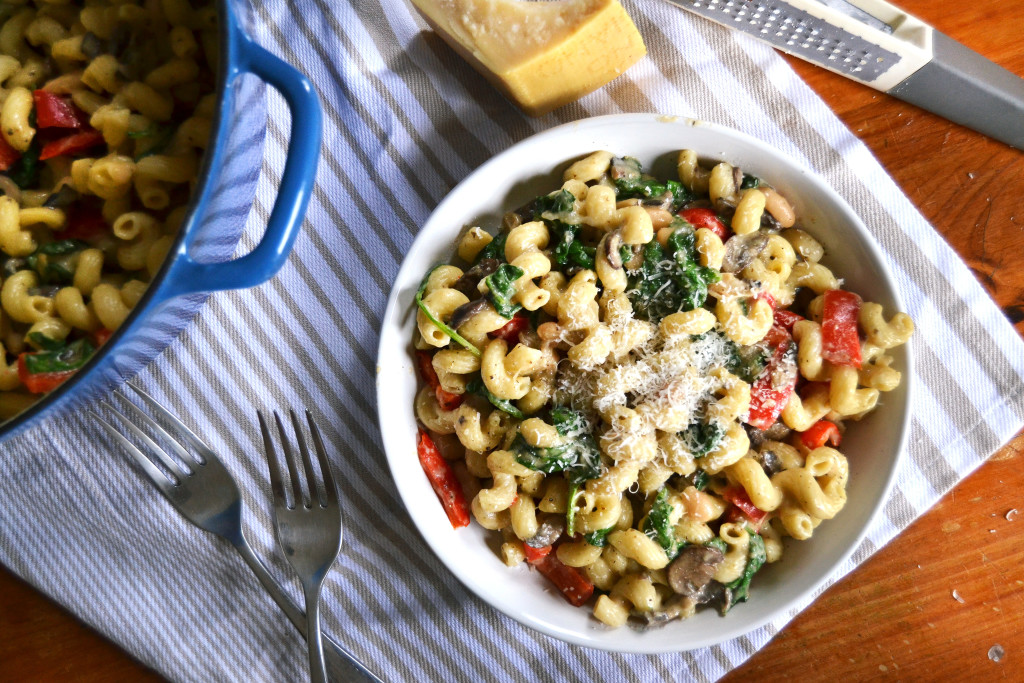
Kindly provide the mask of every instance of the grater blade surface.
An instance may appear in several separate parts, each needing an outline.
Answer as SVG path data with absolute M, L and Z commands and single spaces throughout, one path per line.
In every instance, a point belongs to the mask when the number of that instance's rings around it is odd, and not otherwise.
M 667 0 L 670 2 L 730 28 L 744 32 L 764 41 L 783 51 L 860 81 L 871 82 L 883 75 L 902 59 L 900 55 L 781 0 Z

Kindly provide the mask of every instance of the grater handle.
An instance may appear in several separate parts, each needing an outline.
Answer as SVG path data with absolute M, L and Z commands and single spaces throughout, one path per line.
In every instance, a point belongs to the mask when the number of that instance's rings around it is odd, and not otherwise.
M 932 40 L 933 57 L 929 62 L 887 92 L 896 97 L 989 136 L 1020 150 L 1024 150 L 1024 80 L 940 32 L 933 31 Z

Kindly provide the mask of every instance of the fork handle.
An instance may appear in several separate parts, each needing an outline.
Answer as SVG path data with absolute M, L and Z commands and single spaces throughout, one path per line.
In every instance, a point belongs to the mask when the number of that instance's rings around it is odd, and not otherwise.
M 304 587 L 307 623 L 307 643 L 311 683 L 327 683 L 323 648 L 322 643 L 322 633 L 320 625 L 320 613 L 319 602 L 321 583 L 310 583 Z
M 307 637 L 307 625 L 306 614 L 285 594 L 280 585 L 269 572 L 264 564 L 254 553 L 246 540 L 239 534 L 238 540 L 232 542 L 235 548 L 263 586 L 303 637 Z M 323 648 L 322 661 L 325 661 L 330 680 L 344 682 L 360 679 L 377 683 L 384 683 L 372 673 L 341 645 L 327 634 L 321 635 L 326 644 Z

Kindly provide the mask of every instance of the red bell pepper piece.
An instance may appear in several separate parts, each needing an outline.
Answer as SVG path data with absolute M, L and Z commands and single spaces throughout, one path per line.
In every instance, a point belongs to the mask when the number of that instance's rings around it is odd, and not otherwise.
M 86 130 L 69 135 L 47 143 L 41 148 L 39 159 L 44 160 L 60 156 L 73 156 L 105 142 L 101 132 L 94 130 Z
M 837 425 L 827 420 L 820 420 L 804 432 L 800 436 L 802 442 L 807 448 L 812 450 L 823 446 L 827 443 L 834 447 L 838 447 L 841 442 L 841 435 Z
M 774 312 L 777 306 L 777 302 L 772 294 L 765 290 L 763 290 L 754 294 L 754 299 L 758 299 L 766 301 L 770 306 Z
M 550 553 L 532 565 L 557 587 L 571 604 L 578 607 L 586 603 L 594 592 L 594 585 L 574 568 L 564 565 L 554 553 Z
M 491 338 L 500 338 L 506 341 L 509 345 L 513 345 L 519 341 L 519 336 L 522 331 L 529 328 L 529 319 L 525 314 L 517 313 L 504 326 L 490 333 Z
M 59 128 L 80 129 L 87 126 L 89 118 L 87 114 L 70 103 L 56 95 L 44 90 L 34 90 L 33 95 L 35 106 L 37 126 L 41 129 L 50 128 Z
M 432 365 L 432 354 L 424 350 L 420 350 L 416 352 L 419 369 L 423 379 L 430 388 L 434 390 L 437 402 L 442 409 L 446 411 L 451 411 L 459 407 L 463 401 L 464 396 L 446 391 L 441 385 L 438 377 Z
M 19 355 L 17 366 L 19 378 L 29 392 L 35 394 L 44 394 L 53 390 L 75 374 L 76 370 L 69 370 L 41 373 L 33 373 L 29 371 L 25 360 L 30 352 L 25 352 Z
M 57 233 L 60 239 L 75 239 L 88 240 L 109 232 L 109 228 L 99 208 L 95 206 L 75 202 L 68 210 L 65 228 Z
M 678 212 L 677 214 L 696 228 L 694 229 L 705 228 L 712 231 L 724 242 L 731 236 L 732 232 L 716 215 L 714 211 L 708 208 L 687 208 Z
M 0 137 L 0 171 L 7 171 L 20 159 L 21 153 L 12 147 L 1 134 Z
M 539 548 L 535 548 L 524 543 L 523 547 L 525 558 L 530 564 L 537 564 L 551 552 L 552 546 L 550 545 Z
M 729 516 L 734 518 L 729 521 L 737 521 L 739 517 L 733 510 L 738 511 L 753 526 L 755 531 L 758 531 L 767 519 L 769 513 L 758 508 L 754 504 L 750 499 L 745 489 L 741 486 L 731 486 L 722 491 L 722 495 L 723 499 L 729 502 L 734 506 L 730 511 Z
M 765 339 L 773 350 L 773 354 L 766 367 L 751 386 L 751 398 L 747 423 L 761 430 L 765 430 L 775 423 L 789 399 L 796 385 L 798 376 L 794 362 L 786 363 L 786 357 L 793 343 L 792 339 L 786 330 L 778 325 L 773 325 Z
M 793 325 L 800 320 L 804 320 L 803 316 L 785 309 L 780 309 L 775 311 L 774 316 L 774 322 L 775 324 L 784 328 L 792 333 Z
M 825 290 L 822 320 L 822 357 L 834 365 L 851 366 L 859 369 L 862 363 L 858 325 L 858 320 L 861 301 L 859 295 L 841 290 Z
M 420 427 L 418 436 L 417 449 L 420 463 L 432 486 L 443 506 L 453 528 L 469 526 L 469 506 L 466 500 L 462 487 L 449 463 L 443 458 L 429 435 L 424 429 Z
M 99 347 L 106 343 L 114 333 L 110 330 L 105 328 L 100 328 L 93 333 L 93 337 L 96 343 L 96 346 Z

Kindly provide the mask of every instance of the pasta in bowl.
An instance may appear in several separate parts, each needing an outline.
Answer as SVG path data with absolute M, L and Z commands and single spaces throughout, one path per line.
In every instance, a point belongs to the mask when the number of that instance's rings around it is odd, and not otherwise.
M 57 2 L 19 0 L 0 4 L 0 440 L 14 436 L 61 408 L 94 400 L 141 369 L 177 337 L 211 291 L 251 287 L 273 276 L 286 260 L 298 232 L 314 180 L 322 131 L 320 103 L 308 79 L 254 42 L 245 31 L 252 23 L 252 9 L 245 0 L 87 0 Z M 263 159 L 267 84 L 282 94 L 292 117 L 285 164 L 263 234 L 247 254 L 233 256 L 247 222 L 257 229 L 263 221 L 248 221 Z
M 171 3 L 158 8 L 132 3 L 51 4 L 42 2 L 8 6 L 0 17 L 0 249 L 3 260 L 0 337 L 0 420 L 12 418 L 75 374 L 121 326 L 161 266 L 186 215 L 217 106 L 215 85 L 218 57 L 218 14 L 213 2 L 193 6 Z
M 745 633 L 808 595 L 855 546 L 886 494 L 906 431 L 909 359 L 903 349 L 913 331 L 866 231 L 840 199 L 781 155 L 732 131 L 694 122 L 635 115 L 591 120 L 547 132 L 506 152 L 471 176 L 441 204 L 419 239 L 458 236 L 453 256 L 428 241 L 418 275 L 404 265 L 388 315 L 404 315 L 405 344 L 390 324 L 382 334 L 380 400 L 392 417 L 400 399 L 411 401 L 408 429 L 402 433 L 381 413 L 385 444 L 398 487 L 427 541 L 465 583 L 505 612 L 542 631 L 580 644 L 627 651 L 660 652 L 695 648 Z M 402 387 L 384 365 L 400 349 L 419 370 Z M 452 212 L 459 200 L 481 192 L 485 182 L 498 182 L 495 203 Z M 499 161 L 524 170 L 515 180 L 499 181 Z M 416 309 L 414 318 L 395 301 L 414 280 L 419 282 L 404 304 Z M 417 454 L 423 471 L 411 468 Z

